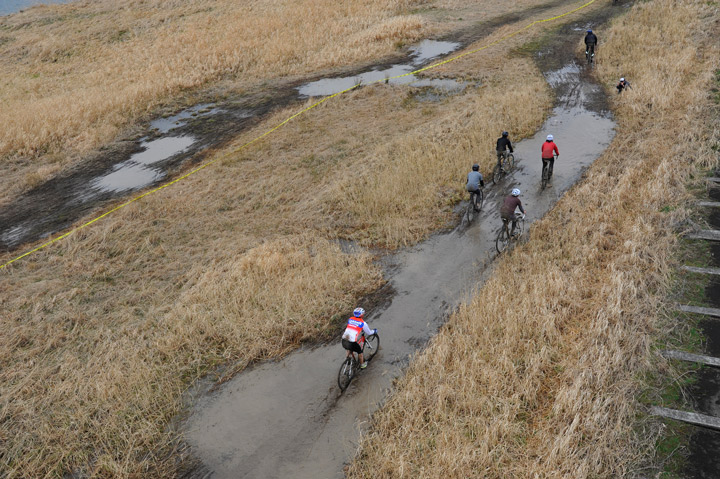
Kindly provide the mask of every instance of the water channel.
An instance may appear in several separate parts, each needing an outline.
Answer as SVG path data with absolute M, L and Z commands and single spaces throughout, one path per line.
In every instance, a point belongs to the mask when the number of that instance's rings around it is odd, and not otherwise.
M 419 245 L 386 259 L 385 275 L 396 294 L 388 304 L 370 313 L 368 322 L 381 331 L 381 350 L 367 369 L 341 395 L 336 384 L 337 371 L 344 354 L 339 342 L 317 347 L 305 347 L 280 361 L 260 364 L 240 374 L 213 393 L 204 395 L 198 400 L 186 425 L 185 436 L 196 456 L 204 464 L 202 475 L 214 478 L 250 478 L 265 477 L 324 478 L 343 477 L 343 467 L 355 453 L 360 433 L 391 389 L 393 379 L 401 375 L 413 354 L 419 352 L 452 312 L 490 272 L 495 256 L 494 241 L 499 223 L 497 213 L 498 203 L 512 187 L 521 188 L 530 223 L 544 215 L 570 187 L 580 179 L 583 172 L 604 150 L 614 136 L 614 123 L 608 111 L 603 91 L 574 59 L 572 45 L 566 44 L 561 54 L 548 55 L 549 61 L 539 60 L 558 99 L 557 106 L 536 135 L 517 144 L 515 153 L 519 166 L 503 183 L 489 190 L 484 210 L 469 227 L 459 227 L 452 232 L 436 235 Z M 553 134 L 561 152 L 550 187 L 540 192 L 540 147 L 547 134 Z

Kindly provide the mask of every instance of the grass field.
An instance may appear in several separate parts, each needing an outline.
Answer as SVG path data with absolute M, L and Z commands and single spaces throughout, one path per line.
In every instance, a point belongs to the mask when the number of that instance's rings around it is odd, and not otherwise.
M 716 3 L 656 0 L 635 4 L 627 15 L 613 22 L 597 59 L 596 74 L 609 87 L 619 131 L 610 148 L 590 169 L 584 181 L 572 189 L 550 213 L 531 228 L 530 241 L 505 258 L 483 288 L 453 316 L 425 352 L 416 357 L 388 403 L 377 415 L 349 471 L 349 478 L 370 477 L 627 477 L 652 461 L 659 424 L 646 418 L 637 399 L 647 384 L 642 379 L 662 366 L 650 347 L 655 339 L 663 336 L 662 302 L 669 285 L 672 251 L 676 244 L 675 227 L 684 219 L 685 181 L 700 168 L 717 164 L 718 110 L 708 94 L 718 65 Z M 634 88 L 617 97 L 611 87 L 621 75 L 630 79 Z
M 0 338 L 0 439 L 3 443 L 3 473 L 8 477 L 50 477 L 68 474 L 96 477 L 166 477 L 178 470 L 173 451 L 178 443 L 170 423 L 183 409 L 182 394 L 193 381 L 222 363 L 229 374 L 255 360 L 280 356 L 304 341 L 315 340 L 337 330 L 337 316 L 350 310 L 359 298 L 381 285 L 380 271 L 369 254 L 346 255 L 333 240 L 343 236 L 363 244 L 393 247 L 417 241 L 451 220 L 451 206 L 462 196 L 462 181 L 469 165 L 477 160 L 487 172 L 492 163 L 494 140 L 501 129 L 511 130 L 515 139 L 532 133 L 542 121 L 553 99 L 543 79 L 529 58 L 519 57 L 501 69 L 498 61 L 540 32 L 527 32 L 506 43 L 443 68 L 443 74 L 477 81 L 479 86 L 437 102 L 418 102 L 410 88 L 377 86 L 362 89 L 315 109 L 253 147 L 238 152 L 241 144 L 294 113 L 294 109 L 279 111 L 224 151 L 215 153 L 220 162 L 176 185 L 124 209 L 57 244 L 3 269 L 0 298 L 3 309 Z M 418 182 L 410 192 L 403 183 L 408 170 L 416 174 Z M 503 27 L 497 35 L 526 24 L 526 20 Z
M 42 181 L 97 147 L 114 139 L 122 129 L 131 127 L 136 121 L 146 119 L 163 104 L 192 99 L 193 92 L 222 80 L 231 81 L 236 92 L 255 90 L 262 82 L 371 60 L 397 51 L 400 46 L 429 33 L 422 18 L 406 13 L 417 1 L 403 0 L 384 2 L 339 2 L 322 0 L 238 2 L 227 0 L 120 2 L 112 0 L 96 0 L 37 8 L 0 19 L 0 96 L 6 125 L 0 133 L 0 160 L 6 173 L 1 183 L 6 196 Z
M 192 0 L 183 2 L 94 0 L 40 7 L 0 19 L 0 101 L 3 105 L 4 128 L 0 132 L 0 161 L 4 174 L 0 181 L 0 203 L 74 165 L 96 149 L 116 139 L 137 134 L 137 124 L 165 111 L 222 96 L 247 94 L 281 81 L 288 81 L 312 73 L 332 71 L 374 61 L 403 51 L 403 47 L 425 36 L 454 28 L 459 23 L 489 18 L 539 3 L 535 0 L 517 0 L 510 4 L 484 0 L 458 3 L 405 0 L 359 2 L 322 0 L 237 2 L 229 0 Z

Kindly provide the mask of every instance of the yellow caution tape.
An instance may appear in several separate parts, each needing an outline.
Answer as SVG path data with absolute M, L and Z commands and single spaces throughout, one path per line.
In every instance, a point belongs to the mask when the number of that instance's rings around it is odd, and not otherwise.
M 329 100 L 363 85 L 360 83 L 324 98 L 294 114 L 264 133 L 239 147 L 235 150 L 213 160 L 207 162 L 187 173 L 167 183 L 146 192 L 130 200 L 115 207 L 103 214 L 7 262 L 1 265 L 1 269 L 29 255 L 47 247 L 57 242 L 115 212 L 151 194 L 155 193 L 176 183 L 196 173 L 220 160 L 245 148 L 260 140 L 299 116 Z M 549 18 L 535 21 L 482 47 L 454 56 L 445 60 L 419 69 L 414 71 L 391 77 L 376 80 L 365 85 L 370 85 L 415 74 L 441 66 L 496 45 L 538 24 L 556 20 L 576 12 L 594 3 L 597 0 L 592 0 L 574 9 L 559 15 Z

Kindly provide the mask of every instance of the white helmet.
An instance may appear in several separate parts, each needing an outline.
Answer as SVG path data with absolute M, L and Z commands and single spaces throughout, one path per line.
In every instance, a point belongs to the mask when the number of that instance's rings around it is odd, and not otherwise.
M 365 314 L 365 310 L 363 308 L 357 307 L 353 312 L 354 317 L 358 318 L 363 316 Z
M 521 191 L 517 188 L 515 188 L 511 191 L 511 195 L 516 197 L 521 195 Z
M 625 81 L 624 77 L 620 78 L 621 83 L 622 82 Z
M 547 135 L 547 141 L 552 141 L 554 139 L 553 135 Z

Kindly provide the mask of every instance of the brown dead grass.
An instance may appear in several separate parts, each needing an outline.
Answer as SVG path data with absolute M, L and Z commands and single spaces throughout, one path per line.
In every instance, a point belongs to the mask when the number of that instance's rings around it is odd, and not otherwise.
M 231 373 L 253 360 L 280 356 L 302 341 L 334 330 L 330 316 L 350 309 L 359 297 L 379 286 L 380 273 L 367 254 L 345 255 L 328 238 L 346 235 L 367 244 L 397 245 L 415 241 L 447 221 L 449 205 L 460 196 L 467 167 L 478 160 L 488 169 L 497 129 L 509 129 L 516 138 L 535 129 L 550 103 L 549 91 L 529 59 L 519 59 L 499 70 L 497 58 L 532 36 L 530 32 L 493 52 L 488 51 L 444 70 L 481 81 L 481 86 L 437 103 L 418 103 L 408 88 L 375 85 L 323 104 L 247 150 L 218 152 L 222 160 L 200 173 L 130 206 L 55 245 L 4 268 L 0 292 L 3 314 L 0 318 L 0 436 L 5 454 L 2 473 L 9 477 L 40 477 L 74 473 L 81 476 L 168 477 L 176 471 L 175 459 L 168 455 L 177 439 L 168 424 L 182 408 L 182 393 L 189 384 L 218 364 L 227 364 Z M 408 196 L 372 198 L 388 177 L 405 180 L 395 161 L 407 168 L 424 168 L 418 176 L 424 183 L 414 212 L 404 206 Z M 289 110 L 275 113 L 266 123 L 237 140 L 239 145 L 289 116 Z M 417 220 L 405 233 L 391 221 L 405 221 L 405 214 Z M 354 181 L 366 186 L 368 193 L 358 192 Z M 372 206 L 374 201 L 383 201 L 388 211 Z
M 635 88 L 613 99 L 620 131 L 608 151 L 592 166 L 583 182 L 571 190 L 550 214 L 533 226 L 529 242 L 506 257 L 486 284 L 469 303 L 459 309 L 428 349 L 416 358 L 386 406 L 376 416 L 372 431 L 364 438 L 348 477 L 579 477 L 627 477 L 638 465 L 651 459 L 656 427 L 644 420 L 636 398 L 643 385 L 639 377 L 657 367 L 650 345 L 658 332 L 660 300 L 668 286 L 669 260 L 675 240 L 672 224 L 683 217 L 683 209 L 671 214 L 661 212 L 664 206 L 682 204 L 685 198 L 684 182 L 697 168 L 717 162 L 710 148 L 718 138 L 717 107 L 714 112 L 706 96 L 713 72 L 717 67 L 717 8 L 704 2 L 656 0 L 635 5 L 627 16 L 612 24 L 596 71 L 611 89 L 618 76 L 627 76 Z
M 368 61 L 397 51 L 397 46 L 411 42 L 430 32 L 420 16 L 404 14 L 416 0 L 395 0 L 388 2 L 341 2 L 322 0 L 237 2 L 229 0 L 195 0 L 183 2 L 96 0 L 35 8 L 0 20 L 0 101 L 3 105 L 3 127 L 0 133 L 0 153 L 4 170 L 15 169 L 16 175 L 3 175 L 2 189 L 14 193 L 33 183 L 39 165 L 67 166 L 91 150 L 114 139 L 121 129 L 143 118 L 181 92 L 193 91 L 222 79 L 232 80 L 240 91 L 257 88 L 260 82 Z

